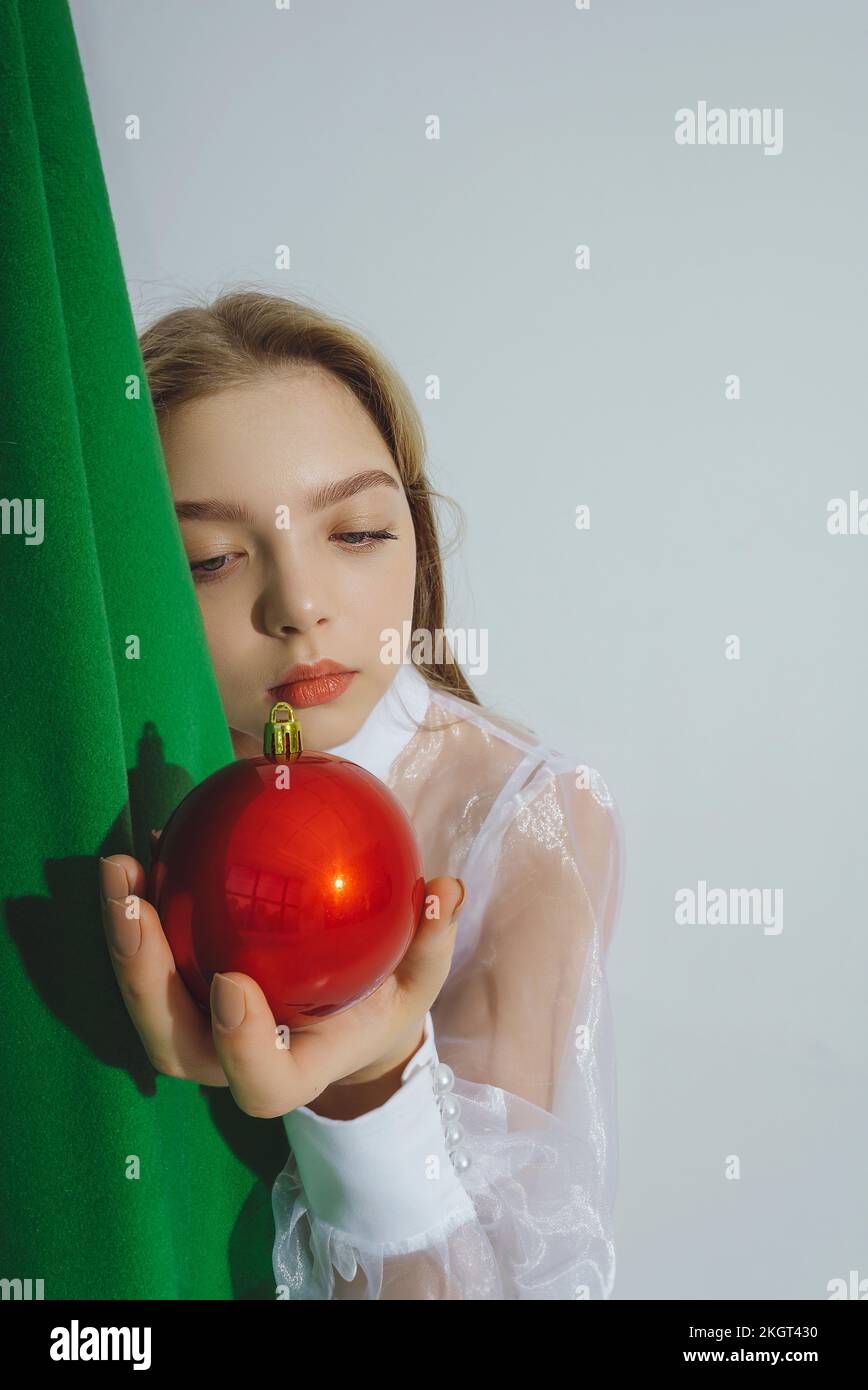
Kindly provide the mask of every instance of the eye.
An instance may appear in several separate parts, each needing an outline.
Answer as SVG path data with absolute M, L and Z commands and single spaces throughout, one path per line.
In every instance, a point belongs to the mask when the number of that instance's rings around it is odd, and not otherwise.
M 193 562 L 190 566 L 191 572 L 196 583 L 209 583 L 221 577 L 230 567 L 225 563 L 233 558 L 233 552 L 209 558 L 203 561 Z
M 357 550 L 368 551 L 378 548 L 385 540 L 398 538 L 394 534 L 385 530 L 376 531 L 370 530 L 339 533 L 335 533 L 337 539 L 345 543 L 345 548 L 349 550 Z

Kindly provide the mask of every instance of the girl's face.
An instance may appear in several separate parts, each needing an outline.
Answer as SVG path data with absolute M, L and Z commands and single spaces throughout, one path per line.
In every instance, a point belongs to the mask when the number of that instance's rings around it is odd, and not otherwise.
M 403 624 L 412 622 L 416 564 L 415 538 L 409 506 L 394 462 L 376 426 L 351 391 L 326 371 L 288 367 L 175 408 L 160 429 L 168 473 L 223 704 L 237 757 L 262 753 L 263 728 L 273 702 L 288 698 L 301 725 L 304 748 L 327 749 L 351 738 L 390 685 L 399 667 L 381 659 L 387 629 L 397 630 L 402 651 Z M 317 701 L 297 708 L 289 692 L 276 690 L 296 663 L 314 664 L 328 658 L 355 673 L 338 696 L 324 700 L 324 690 L 296 688 L 296 696 Z

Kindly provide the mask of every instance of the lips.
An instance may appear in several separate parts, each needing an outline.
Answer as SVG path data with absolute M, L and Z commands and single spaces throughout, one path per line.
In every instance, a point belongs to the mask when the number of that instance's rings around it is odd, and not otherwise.
M 275 700 L 282 700 L 301 708 L 324 703 L 337 698 L 349 686 L 356 672 L 335 661 L 324 659 L 316 663 L 299 663 L 292 667 L 278 684 L 270 688 L 269 693 Z
M 340 674 L 350 670 L 340 663 L 329 659 L 323 659 L 315 663 L 297 663 L 270 689 L 274 690 L 288 686 L 298 681 L 315 679 L 323 676 Z

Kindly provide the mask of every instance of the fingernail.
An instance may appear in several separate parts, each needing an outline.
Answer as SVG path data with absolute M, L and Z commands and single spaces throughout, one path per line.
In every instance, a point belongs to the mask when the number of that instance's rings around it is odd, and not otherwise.
M 139 900 L 132 895 L 129 905 L 125 899 L 106 898 L 106 930 L 111 947 L 120 957 L 128 959 L 134 956 L 140 948 L 142 940 L 142 934 L 139 916 Z
M 464 882 L 460 877 L 456 880 L 459 882 L 461 889 L 461 895 L 453 911 L 453 919 L 457 916 L 464 900 L 466 891 Z
M 118 864 L 104 857 L 100 857 L 100 884 L 102 896 L 106 899 L 126 896 L 130 891 L 130 886 L 125 870 Z
M 218 1021 L 222 1027 L 228 1030 L 234 1029 L 243 1021 L 246 1011 L 245 995 L 243 989 L 235 982 L 218 973 L 214 977 L 214 986 L 212 994 L 212 1005 Z

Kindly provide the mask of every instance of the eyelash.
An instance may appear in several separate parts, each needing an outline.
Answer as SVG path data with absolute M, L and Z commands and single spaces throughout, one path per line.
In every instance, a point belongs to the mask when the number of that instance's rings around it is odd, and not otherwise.
M 360 551 L 369 552 L 379 547 L 385 540 L 398 538 L 394 534 L 385 530 L 375 531 L 369 530 L 335 533 L 339 539 L 346 537 L 369 537 L 364 544 L 349 544 L 344 547 L 347 551 Z M 216 560 L 230 559 L 231 553 L 209 558 L 203 561 L 192 563 L 190 567 L 195 581 L 199 583 L 211 583 L 227 572 L 227 566 L 223 565 L 215 570 L 206 570 L 202 567 Z
M 338 537 L 353 536 L 363 536 L 373 538 L 363 545 L 351 545 L 347 549 L 356 550 L 372 550 L 376 548 L 384 541 L 388 539 L 398 539 L 394 534 L 385 530 L 375 531 L 367 530 L 336 533 Z

